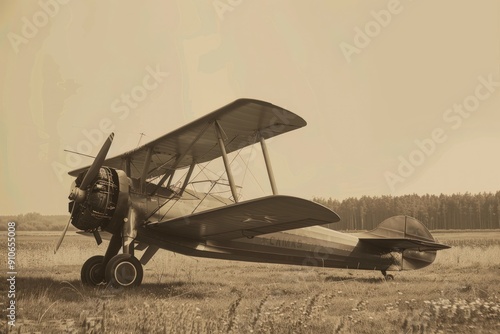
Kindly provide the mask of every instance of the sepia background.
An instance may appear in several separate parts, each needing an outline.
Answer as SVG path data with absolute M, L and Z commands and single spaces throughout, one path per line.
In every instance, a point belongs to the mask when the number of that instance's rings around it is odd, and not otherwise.
M 500 4 L 497 0 L 471 1 L 277 1 L 234 0 L 158 1 L 82 1 L 52 0 L 23 2 L 10 0 L 0 2 L 1 37 L 0 42 L 0 93 L 1 187 L 0 214 L 15 214 L 35 211 L 45 214 L 64 214 L 67 209 L 67 196 L 73 178 L 67 175 L 67 171 L 90 164 L 92 160 L 67 153 L 65 149 L 95 155 L 110 130 L 115 131 L 115 140 L 108 156 L 114 156 L 173 130 L 238 98 L 248 97 L 267 101 L 297 113 L 309 123 L 307 127 L 273 139 L 268 144 L 280 193 L 307 198 L 318 196 L 342 199 L 353 196 L 372 195 L 430 194 L 496 191 L 500 189 Z M 250 162 L 257 176 L 263 176 L 265 167 L 257 160 Z M 249 188 L 246 198 L 259 195 L 252 190 L 253 178 L 246 178 Z

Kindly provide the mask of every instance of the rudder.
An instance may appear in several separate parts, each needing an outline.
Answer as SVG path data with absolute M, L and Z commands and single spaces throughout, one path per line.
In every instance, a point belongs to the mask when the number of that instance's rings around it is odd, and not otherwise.
M 382 222 L 373 230 L 367 233 L 383 238 L 406 238 L 433 242 L 435 241 L 433 237 L 426 227 L 418 220 L 410 216 L 398 215 L 386 219 Z
M 388 218 L 378 225 L 374 230 L 364 233 L 360 239 L 365 242 L 387 250 L 387 252 L 397 252 L 401 253 L 401 259 L 396 270 L 411 270 L 423 268 L 433 263 L 436 257 L 436 251 L 443 249 L 450 248 L 449 246 L 436 242 L 432 235 L 425 226 L 421 222 L 414 218 L 409 216 L 400 215 Z

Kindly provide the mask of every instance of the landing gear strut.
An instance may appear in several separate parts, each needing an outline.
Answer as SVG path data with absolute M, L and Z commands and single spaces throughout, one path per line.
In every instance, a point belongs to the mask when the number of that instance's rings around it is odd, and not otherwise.
M 394 280 L 394 276 L 390 274 L 386 274 L 388 273 L 384 270 L 381 271 L 381 272 L 384 277 L 384 278 L 386 281 L 393 280 Z

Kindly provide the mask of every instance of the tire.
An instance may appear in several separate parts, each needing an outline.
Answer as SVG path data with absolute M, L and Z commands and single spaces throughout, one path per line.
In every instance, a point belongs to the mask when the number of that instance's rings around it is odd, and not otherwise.
M 143 277 L 143 270 L 142 265 L 138 259 L 128 254 L 118 254 L 111 259 L 107 265 L 105 271 L 105 278 L 106 282 L 116 288 L 123 288 L 136 287 L 141 284 Z
M 103 266 L 103 262 L 104 256 L 99 255 L 89 258 L 83 265 L 81 271 L 81 280 L 84 285 L 92 286 L 96 286 L 104 282 L 105 274 Z
M 388 274 L 385 276 L 385 280 L 387 281 L 391 281 L 394 280 L 394 276 L 392 274 Z

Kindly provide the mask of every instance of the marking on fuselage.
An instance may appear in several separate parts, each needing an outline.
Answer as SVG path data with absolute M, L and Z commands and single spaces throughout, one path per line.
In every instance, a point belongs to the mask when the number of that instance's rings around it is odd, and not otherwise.
M 291 248 L 301 249 L 303 246 L 302 242 L 299 240 L 298 241 L 292 240 L 279 239 L 274 237 L 272 237 L 268 239 L 264 239 L 266 244 L 267 243 L 272 246 L 280 247 Z

